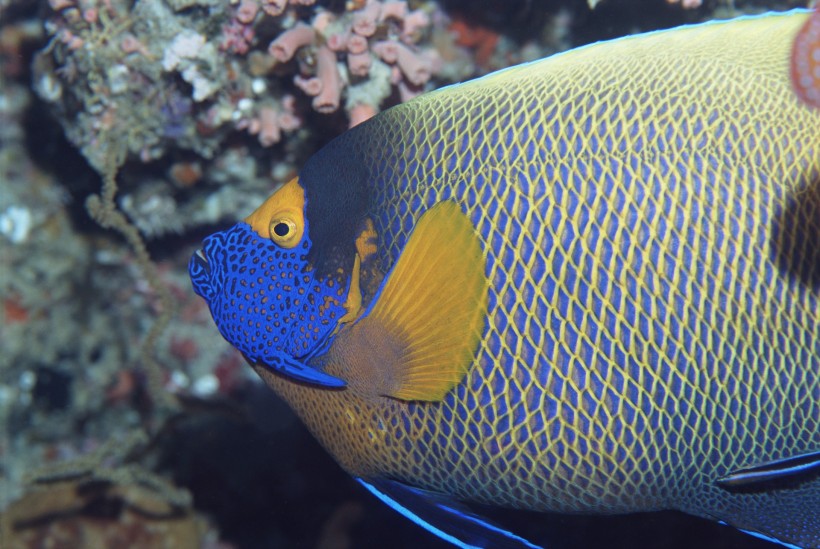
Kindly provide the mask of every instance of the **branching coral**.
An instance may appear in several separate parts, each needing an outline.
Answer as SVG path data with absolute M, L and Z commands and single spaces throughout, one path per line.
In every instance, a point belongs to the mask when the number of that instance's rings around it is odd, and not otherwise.
M 112 156 L 109 160 L 108 168 L 105 173 L 103 191 L 98 195 L 91 195 L 85 204 L 89 213 L 102 227 L 116 230 L 126 239 L 135 254 L 143 275 L 156 295 L 160 303 L 158 315 L 141 344 L 142 365 L 148 377 L 149 386 L 155 404 L 163 408 L 173 407 L 174 403 L 164 389 L 164 383 L 162 377 L 162 369 L 154 357 L 154 353 L 157 341 L 169 324 L 174 314 L 174 304 L 167 286 L 161 281 L 156 268 L 145 246 L 144 240 L 135 226 L 116 208 L 115 199 L 117 188 L 116 178 L 122 159 Z

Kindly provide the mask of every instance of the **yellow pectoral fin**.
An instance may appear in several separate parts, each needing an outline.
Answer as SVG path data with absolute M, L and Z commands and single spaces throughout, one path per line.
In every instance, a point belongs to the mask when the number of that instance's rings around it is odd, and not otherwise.
M 382 367 L 392 369 L 388 376 L 394 380 L 389 396 L 404 400 L 438 401 L 463 379 L 477 351 L 487 314 L 488 285 L 480 241 L 469 219 L 453 201 L 437 203 L 421 217 L 393 269 L 387 278 L 369 314 L 361 322 L 384 333 L 385 338 L 397 342 L 400 349 L 395 361 Z

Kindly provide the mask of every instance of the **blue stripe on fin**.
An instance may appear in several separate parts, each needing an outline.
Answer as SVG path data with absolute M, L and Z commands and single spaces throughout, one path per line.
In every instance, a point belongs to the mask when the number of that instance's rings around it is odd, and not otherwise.
M 763 540 L 776 544 L 783 546 L 789 549 L 806 549 L 799 546 L 785 542 L 758 532 L 750 530 L 742 529 L 737 529 L 744 533 Z M 727 526 L 732 526 L 724 521 L 718 521 L 718 523 Z
M 765 490 L 766 484 L 783 479 L 791 479 L 798 480 L 805 475 L 820 474 L 820 450 L 786 458 L 772 461 L 733 471 L 717 480 L 718 485 L 727 489 L 741 488 L 746 489 L 758 487 Z
M 316 386 L 334 389 L 344 388 L 347 384 L 344 380 L 323 372 L 288 356 L 281 353 L 276 357 L 276 361 L 271 364 L 260 362 L 259 365 L 294 380 Z M 255 363 L 245 356 L 246 361 L 253 366 Z
M 540 549 L 540 547 L 496 525 L 472 512 L 465 506 L 441 494 L 412 487 L 399 482 L 385 479 L 367 481 L 361 478 L 356 478 L 364 487 L 390 507 L 432 533 L 462 549 L 500 548 L 519 549 Z

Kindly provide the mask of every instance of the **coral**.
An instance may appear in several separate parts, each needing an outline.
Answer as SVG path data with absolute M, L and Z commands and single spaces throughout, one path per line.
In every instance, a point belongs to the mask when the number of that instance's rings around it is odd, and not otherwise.
M 105 172 L 108 157 L 144 164 L 177 162 L 181 153 L 188 157 L 187 165 L 197 165 L 196 174 L 167 169 L 164 177 L 139 182 L 127 177 L 121 184 L 120 206 L 148 238 L 181 232 L 195 225 L 247 214 L 223 205 L 218 208 L 219 218 L 201 213 L 201 204 L 217 200 L 220 158 L 230 146 L 249 154 L 254 166 L 252 177 L 234 182 L 239 192 L 254 198 L 265 195 L 272 186 L 265 174 L 274 166 L 285 174 L 291 172 L 296 158 L 291 151 L 303 149 L 309 134 L 303 130 L 308 109 L 328 114 L 344 109 L 349 126 L 362 121 L 396 100 L 408 100 L 428 87 L 441 65 L 431 38 L 445 31 L 446 21 L 433 3 L 417 2 L 412 10 L 406 1 L 356 1 L 334 9 L 308 0 L 144 0 L 135 3 L 124 0 L 48 0 L 51 12 L 46 29 L 52 40 L 34 62 L 34 86 L 41 98 L 52 106 L 68 136 L 99 174 Z M 277 147 L 273 155 L 260 156 L 257 149 Z M 314 125 L 324 119 L 312 118 Z
M 118 231 L 129 244 L 141 271 L 151 289 L 156 295 L 158 303 L 158 312 L 140 347 L 141 364 L 147 374 L 152 398 L 157 407 L 172 408 L 174 404 L 163 389 L 162 370 L 154 355 L 155 343 L 168 326 L 174 314 L 174 303 L 168 288 L 159 277 L 156 264 L 152 261 L 138 228 L 116 207 L 115 198 L 117 191 L 117 174 L 123 159 L 112 155 L 108 160 L 107 168 L 104 174 L 102 192 L 98 195 L 92 195 L 87 198 L 86 205 L 89 215 L 102 227 Z
M 455 16 L 450 26 L 450 30 L 456 35 L 456 43 L 461 46 L 467 47 L 475 50 L 476 62 L 481 66 L 487 67 L 496 48 L 500 37 L 499 33 L 488 27 L 479 24 L 471 23 L 467 18 L 460 16 Z
M 245 59 L 237 57 L 238 43 L 229 44 L 231 52 L 219 48 L 220 22 L 229 27 L 233 10 L 227 2 L 209 2 L 209 12 L 177 13 L 171 8 L 182 9 L 192 3 L 168 5 L 162 0 L 146 0 L 136 3 L 114 0 L 98 1 L 52 0 L 53 15 L 48 27 L 53 40 L 34 62 L 36 89 L 42 98 L 52 104 L 70 140 L 76 144 L 99 174 L 106 170 L 106 159 L 112 156 L 142 163 L 161 161 L 183 151 L 198 157 L 202 176 L 196 179 L 202 192 L 212 192 L 210 163 L 224 153 L 224 142 L 251 124 L 252 120 L 265 119 L 259 141 L 270 147 L 302 124 L 291 100 L 275 86 L 268 87 L 262 79 L 252 77 L 244 67 Z M 170 177 L 155 188 L 166 185 L 165 203 L 139 206 L 140 213 L 169 207 L 171 212 L 182 209 L 176 180 Z M 151 224 L 147 234 L 154 236 L 181 230 L 178 222 Z M 282 113 L 281 122 L 273 129 L 270 110 Z M 254 176 L 249 183 L 259 185 L 259 195 L 263 194 L 261 181 Z M 135 191 L 126 182 L 123 200 Z M 164 215 L 159 218 L 170 222 L 174 215 Z M 239 36 L 252 41 L 247 31 Z
M 269 44 L 268 51 L 280 64 L 296 58 L 299 69 L 293 81 L 307 95 L 313 97 L 312 107 L 322 113 L 334 112 L 339 108 L 345 88 L 349 88 L 345 109 L 351 124 L 361 122 L 363 112 L 377 113 L 393 88 L 413 91 L 402 96 L 403 101 L 423 90 L 441 64 L 435 49 L 420 44 L 430 27 L 431 18 L 424 9 L 411 10 L 405 1 L 370 1 L 351 4 L 351 8 L 339 14 L 318 9 L 310 24 L 297 20 Z M 374 67 L 379 59 L 396 70 L 387 73 Z M 367 104 L 367 109 L 356 108 Z M 356 109 L 356 118 L 351 114 Z
M 11 504 L 0 521 L 5 546 L 16 549 L 56 546 L 75 547 L 110 547 L 121 546 L 137 548 L 196 548 L 201 546 L 201 539 L 208 526 L 204 519 L 194 513 L 190 496 L 187 491 L 176 488 L 160 477 L 135 464 L 126 463 L 128 454 L 147 440 L 139 431 L 124 440 L 113 439 L 93 452 L 79 459 L 65 463 L 61 467 L 31 472 L 26 494 Z
M 205 522 L 188 510 L 181 513 L 138 485 L 126 485 L 107 483 L 90 478 L 79 480 L 65 480 L 28 493 L 8 509 L 6 517 L 8 536 L 4 536 L 7 549 L 31 549 L 45 547 L 128 547 L 136 549 L 166 548 L 171 549 L 200 548 Z
M 22 86 L 9 82 L 0 89 L 0 193 L 0 298 L 2 304 L 2 327 L 0 331 L 0 413 L 0 458 L 2 471 L 13 471 L 16 452 L 4 439 L 17 431 L 23 423 L 42 440 L 65 426 L 58 420 L 40 423 L 40 415 L 29 409 L 35 402 L 38 375 L 45 365 L 62 373 L 71 373 L 73 359 L 87 364 L 114 363 L 112 355 L 98 352 L 100 348 L 115 349 L 118 335 L 104 328 L 103 317 L 93 315 L 105 305 L 93 299 L 84 300 L 94 258 L 92 245 L 73 230 L 66 208 L 66 195 L 50 178 L 33 164 L 24 147 L 23 113 L 31 100 Z M 9 473 L 0 476 L 0 505 L 17 492 L 11 485 L 17 480 Z
M 699 8 L 702 4 L 702 0 L 665 0 L 671 4 L 675 4 L 679 3 L 683 9 L 695 9 Z
M 13 205 L 9 205 L 0 215 L 0 233 L 14 244 L 20 244 L 26 240 L 32 228 L 32 216 L 30 211 L 24 207 Z

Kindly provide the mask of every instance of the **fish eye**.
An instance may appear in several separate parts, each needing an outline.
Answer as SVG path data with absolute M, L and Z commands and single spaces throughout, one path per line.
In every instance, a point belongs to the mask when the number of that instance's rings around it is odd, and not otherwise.
M 281 238 L 287 236 L 291 229 L 289 224 L 281 221 L 274 225 L 273 229 L 273 233 L 277 236 Z
M 278 245 L 285 248 L 291 248 L 297 245 L 301 238 L 301 231 L 296 222 L 292 219 L 288 217 L 277 217 L 271 220 L 270 227 L 270 238 Z

